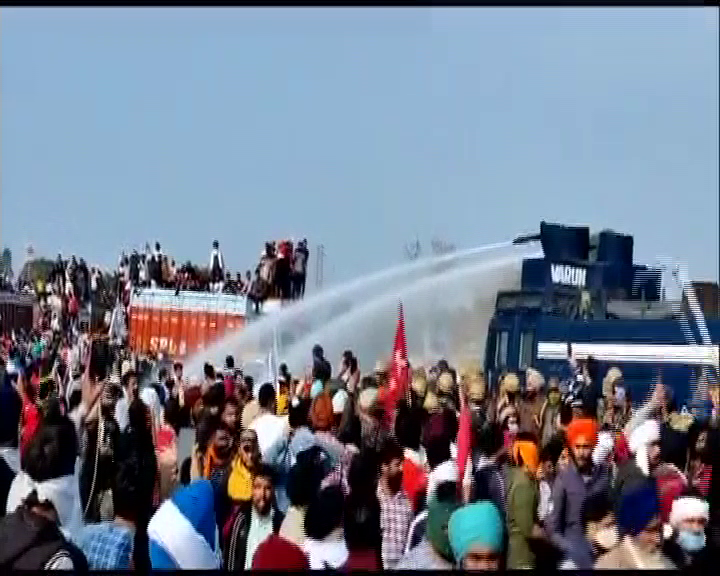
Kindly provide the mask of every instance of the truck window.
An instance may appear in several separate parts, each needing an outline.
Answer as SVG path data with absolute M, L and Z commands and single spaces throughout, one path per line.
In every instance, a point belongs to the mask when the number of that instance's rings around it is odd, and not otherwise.
M 495 362 L 495 366 L 498 368 L 503 368 L 507 366 L 507 362 L 508 346 L 509 335 L 508 331 L 503 331 L 499 333 L 497 345 L 496 349 Z
M 521 333 L 520 338 L 519 352 L 518 365 L 520 370 L 524 370 L 529 367 L 531 367 L 533 363 L 534 347 L 534 336 L 533 332 L 528 331 Z

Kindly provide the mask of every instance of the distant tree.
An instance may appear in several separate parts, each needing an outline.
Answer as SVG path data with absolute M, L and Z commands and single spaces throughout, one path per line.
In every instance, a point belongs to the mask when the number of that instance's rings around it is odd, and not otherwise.
M 54 261 L 41 257 L 26 262 L 23 267 L 18 277 L 18 281 L 21 285 L 28 283 L 34 286 L 40 281 L 46 283 L 55 265 Z
M 13 277 L 12 260 L 12 252 L 8 247 L 4 247 L 0 256 L 0 278 L 2 278 L 11 283 Z

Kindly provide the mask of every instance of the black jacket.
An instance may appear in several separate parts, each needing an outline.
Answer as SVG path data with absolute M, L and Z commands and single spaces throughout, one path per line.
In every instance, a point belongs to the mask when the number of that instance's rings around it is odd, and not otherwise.
M 709 573 L 714 572 L 713 566 L 717 566 L 718 558 L 715 550 L 709 538 L 705 548 L 696 554 L 690 556 L 686 554 L 674 539 L 666 541 L 663 546 L 663 552 L 675 565 L 680 570 L 684 570 L 688 569 L 693 572 Z
M 235 513 L 228 539 L 224 547 L 224 551 L 225 569 L 229 571 L 243 571 L 245 567 L 247 542 L 252 515 L 251 503 L 247 502 L 240 505 Z M 273 533 L 278 534 L 285 516 L 275 507 L 273 517 Z
M 15 477 L 15 473 L 7 463 L 4 458 L 0 457 L 0 518 L 5 516 L 7 497 L 9 493 L 10 487 Z
M 49 561 L 59 555 L 67 555 L 72 562 L 74 568 L 73 573 L 88 573 L 87 561 L 83 553 L 79 549 L 64 538 L 57 524 L 21 506 L 18 510 L 0 520 L 0 571 L 4 573 L 14 570 L 30 570 L 39 571 L 47 569 Z

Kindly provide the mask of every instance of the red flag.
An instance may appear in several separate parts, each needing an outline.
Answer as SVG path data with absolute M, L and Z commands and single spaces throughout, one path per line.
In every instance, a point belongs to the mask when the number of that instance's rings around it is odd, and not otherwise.
M 459 477 L 459 482 L 458 486 L 461 490 L 466 467 L 471 454 L 472 444 L 472 421 L 470 408 L 465 398 L 465 391 L 461 389 L 459 394 L 460 402 L 460 415 L 458 425 L 458 432 L 456 441 L 457 451 L 457 462 Z
M 407 346 L 405 333 L 404 316 L 402 303 L 399 303 L 399 309 L 397 326 L 393 349 L 393 353 L 390 365 L 390 372 L 388 382 L 388 391 L 385 399 L 386 413 L 390 418 L 395 410 L 398 401 L 406 391 L 409 383 L 409 370 L 407 356 Z

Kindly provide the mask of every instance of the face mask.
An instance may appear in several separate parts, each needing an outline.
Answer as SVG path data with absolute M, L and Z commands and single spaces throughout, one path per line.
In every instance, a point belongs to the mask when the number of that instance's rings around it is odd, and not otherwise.
M 617 387 L 615 391 L 615 401 L 616 405 L 620 405 L 624 404 L 625 400 L 625 389 L 622 387 Z
M 704 532 L 694 532 L 685 530 L 679 532 L 677 536 L 677 541 L 680 547 L 687 552 L 690 553 L 698 552 L 704 548 L 706 544 L 706 536 Z
M 612 528 L 604 528 L 597 531 L 595 535 L 595 543 L 601 548 L 606 551 L 610 550 L 616 546 L 619 540 L 618 530 L 613 526 Z
M 560 394 L 554 392 L 549 394 L 548 398 L 549 404 L 554 406 L 560 403 Z
M 508 423 L 508 431 L 513 434 L 517 434 L 519 430 L 519 424 L 516 422 L 512 422 Z

